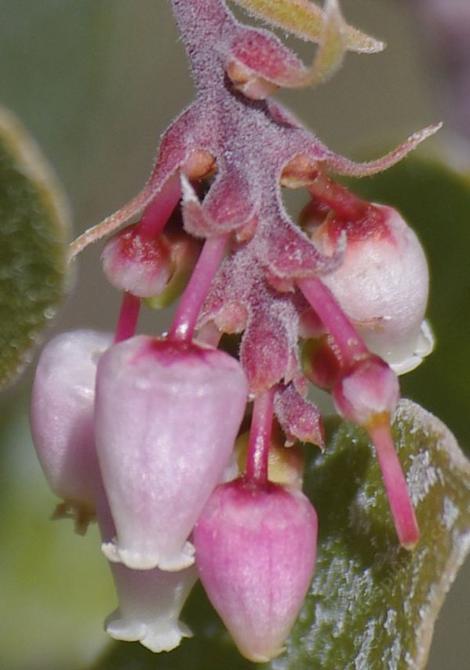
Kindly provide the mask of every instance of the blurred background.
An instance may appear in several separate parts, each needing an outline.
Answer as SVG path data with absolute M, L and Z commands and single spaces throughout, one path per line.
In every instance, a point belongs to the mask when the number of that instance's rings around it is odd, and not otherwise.
M 421 153 L 446 163 L 451 168 L 431 173 L 438 189 L 441 178 L 447 180 L 447 200 L 443 202 L 438 190 L 431 194 L 414 174 L 413 188 L 397 193 L 417 216 L 413 223 L 429 252 L 433 282 L 430 315 L 439 341 L 436 353 L 403 384 L 404 392 L 442 418 L 470 450 L 470 430 L 467 417 L 470 398 L 470 286 L 468 260 L 470 201 L 462 182 L 452 198 L 456 169 L 470 175 L 470 24 L 469 0 L 342 0 L 347 20 L 387 42 L 387 51 L 370 57 L 349 55 L 341 72 L 329 83 L 317 90 L 283 94 L 282 98 L 333 149 L 352 157 L 380 154 L 417 129 L 443 119 L 447 127 Z M 16 113 L 37 140 L 59 176 L 68 195 L 74 216 L 74 236 L 116 209 L 138 191 L 150 172 L 159 137 L 172 118 L 191 100 L 192 91 L 184 56 L 166 0 L 0 0 L 0 103 Z M 94 530 L 85 539 L 73 535 L 68 523 L 52 523 L 47 519 L 56 502 L 46 487 L 31 447 L 27 421 L 29 374 L 0 400 L 0 427 L 2 450 L 0 454 L 0 667 L 11 670 L 76 670 L 92 660 L 106 643 L 101 621 L 114 607 L 112 589 Z M 112 330 L 120 297 L 102 278 L 99 259 L 101 245 L 86 250 L 78 263 L 75 287 L 50 331 L 85 327 Z M 439 619 L 429 665 L 430 670 L 464 670 L 470 657 L 470 568 L 466 566 L 455 585 Z M 167 324 L 169 316 L 146 313 L 141 328 L 155 333 Z M 365 188 L 383 192 L 386 199 L 390 183 L 369 181 Z M 311 49 L 295 44 L 303 55 L 311 58 Z

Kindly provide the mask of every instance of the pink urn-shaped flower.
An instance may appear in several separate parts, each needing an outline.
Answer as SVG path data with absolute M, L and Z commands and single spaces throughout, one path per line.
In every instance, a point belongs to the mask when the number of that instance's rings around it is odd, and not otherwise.
M 239 479 L 233 482 L 219 486 L 211 496 L 194 530 L 197 565 L 202 583 L 212 603 L 224 622 L 242 654 L 254 662 L 265 662 L 282 653 L 284 643 L 301 608 L 313 575 L 316 553 L 317 521 L 315 509 L 299 489 L 287 489 L 271 483 L 261 486 Z
M 429 282 L 428 266 L 424 252 L 416 235 L 395 209 L 379 205 L 371 205 L 364 219 L 350 223 L 328 219 L 314 231 L 313 238 L 327 249 L 332 249 L 337 244 L 339 235 L 345 231 L 347 235 L 347 244 L 344 259 L 338 268 L 322 278 L 372 351 L 386 360 L 398 374 L 407 372 L 418 366 L 424 357 L 430 353 L 433 347 L 433 335 L 424 317 L 428 298 Z
M 228 462 L 245 408 L 247 396 L 247 382 L 240 364 L 233 358 L 223 352 L 190 343 L 160 340 L 144 336 L 138 336 L 114 346 L 102 358 L 98 367 L 96 394 L 95 428 L 97 448 L 105 487 L 116 529 L 117 536 L 114 542 L 103 544 L 103 551 L 110 560 L 122 562 L 130 568 L 176 570 L 187 567 L 194 562 L 193 547 L 187 540 L 196 521 L 211 492 L 219 481 Z
M 96 492 L 100 478 L 94 443 L 93 426 L 94 389 L 97 363 L 100 356 L 111 345 L 112 335 L 89 330 L 79 330 L 58 335 L 45 346 L 39 359 L 32 392 L 31 417 L 31 426 L 33 441 L 42 467 L 51 489 L 65 501 L 66 505 L 76 516 L 78 530 L 82 530 L 80 518 L 86 526 L 86 517 L 94 514 Z

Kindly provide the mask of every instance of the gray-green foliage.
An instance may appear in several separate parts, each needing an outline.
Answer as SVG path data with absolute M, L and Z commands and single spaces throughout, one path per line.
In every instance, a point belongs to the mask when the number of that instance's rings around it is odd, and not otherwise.
M 50 170 L 33 141 L 12 115 L 0 108 L 0 387 L 12 381 L 28 360 L 31 348 L 49 319 L 54 315 L 56 307 L 64 292 L 66 281 L 66 242 L 68 235 L 68 212 L 62 195 Z

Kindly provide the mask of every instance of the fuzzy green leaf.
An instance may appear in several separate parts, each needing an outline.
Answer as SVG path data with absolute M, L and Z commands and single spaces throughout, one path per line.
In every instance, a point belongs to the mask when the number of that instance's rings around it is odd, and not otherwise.
M 402 401 L 394 427 L 396 442 L 417 511 L 422 537 L 416 551 L 408 553 L 398 547 L 381 481 L 379 469 L 365 434 L 348 424 L 338 423 L 333 427 L 325 453 L 312 458 L 307 467 L 305 489 L 317 508 L 320 522 L 320 541 L 316 574 L 302 612 L 288 642 L 286 654 L 261 667 L 271 670 L 354 670 L 358 668 L 386 668 L 390 670 L 425 669 L 434 622 L 443 599 L 470 546 L 470 464 L 463 456 L 453 437 L 442 423 L 410 401 Z M 199 589 L 191 600 L 185 617 L 195 633 L 194 639 L 184 642 L 177 651 L 156 657 L 137 645 L 121 644 L 113 646 L 94 670 L 143 670 L 157 667 L 161 670 L 205 670 L 224 667 L 233 670 L 246 670 L 256 666 L 238 656 L 228 636 Z
M 67 208 L 53 176 L 35 144 L 18 122 L 10 113 L 0 109 L 0 388 L 12 381 L 28 361 L 31 348 L 49 319 L 54 315 L 56 307 L 64 292 L 66 264 L 66 240 L 69 228 Z

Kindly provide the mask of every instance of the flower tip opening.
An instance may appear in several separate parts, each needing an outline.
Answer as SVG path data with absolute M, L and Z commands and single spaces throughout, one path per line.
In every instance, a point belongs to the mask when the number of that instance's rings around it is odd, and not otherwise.
M 155 568 L 170 572 L 177 572 L 193 565 L 195 560 L 194 555 L 194 548 L 192 544 L 187 541 L 180 552 L 176 552 L 170 555 L 165 556 L 143 550 L 127 549 L 119 545 L 116 540 L 109 542 L 103 542 L 101 547 L 103 553 L 110 562 L 115 563 L 121 563 L 127 567 L 134 570 L 151 570 Z
M 105 620 L 105 631 L 115 639 L 125 641 L 137 641 L 155 653 L 174 650 L 178 646 L 183 638 L 192 636 L 191 631 L 179 618 L 185 602 L 197 579 L 197 572 L 195 567 L 177 572 L 165 572 L 158 569 L 147 571 L 131 570 L 121 565 L 112 565 L 112 571 L 120 606 Z

